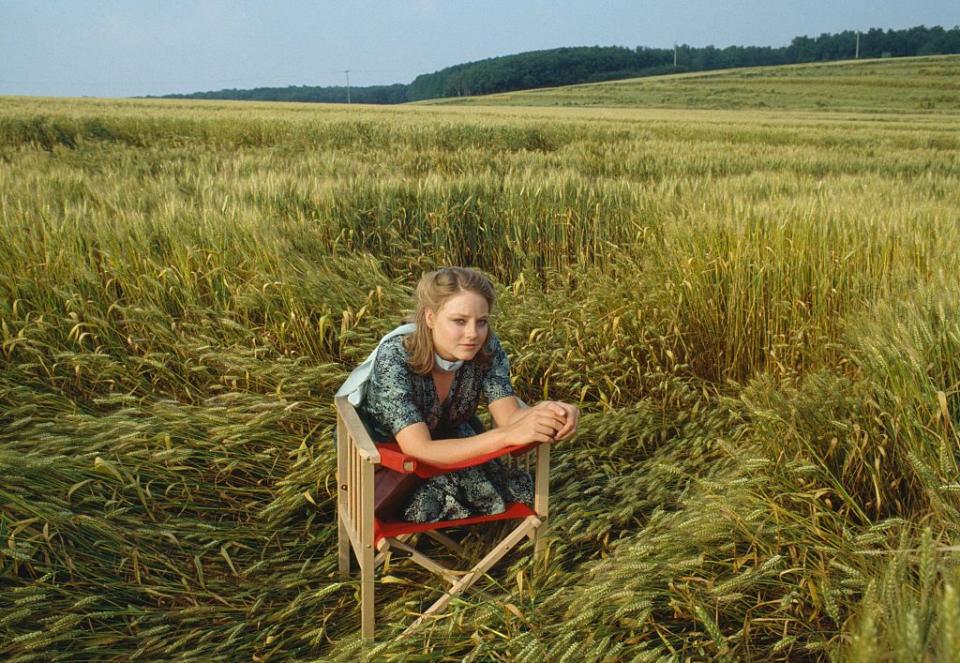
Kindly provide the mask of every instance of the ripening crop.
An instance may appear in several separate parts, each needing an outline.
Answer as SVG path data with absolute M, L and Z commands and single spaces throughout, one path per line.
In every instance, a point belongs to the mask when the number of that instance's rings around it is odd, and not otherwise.
M 578 661 L 663 660 L 872 660 L 887 651 L 897 660 L 957 657 L 960 578 L 953 562 L 960 529 L 960 225 L 960 115 L 943 113 L 416 107 L 389 108 L 137 100 L 40 100 L 0 98 L 0 657 L 9 660 L 359 660 L 357 582 L 337 579 L 332 391 L 402 315 L 420 272 L 444 264 L 474 265 L 490 274 L 499 289 L 493 324 L 511 359 L 516 390 L 527 402 L 552 397 L 580 404 L 581 433 L 554 451 L 549 551 L 535 562 L 522 546 L 437 621 L 401 640 L 397 636 L 438 594 L 430 576 L 395 557 L 378 588 L 378 642 L 370 660 Z M 481 531 L 457 535 L 471 552 L 484 548 Z

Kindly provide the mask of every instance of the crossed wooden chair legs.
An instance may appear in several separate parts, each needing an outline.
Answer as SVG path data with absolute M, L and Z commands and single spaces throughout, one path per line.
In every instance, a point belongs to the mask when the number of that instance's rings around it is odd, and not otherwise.
M 440 614 L 449 604 L 453 598 L 464 592 L 491 569 L 496 563 L 525 538 L 535 539 L 539 528 L 543 525 L 543 521 L 534 515 L 524 517 L 522 521 L 475 565 L 466 571 L 453 569 L 425 555 L 407 542 L 413 535 L 401 535 L 395 538 L 383 538 L 378 545 L 379 552 L 374 559 L 374 568 L 379 568 L 393 551 L 405 552 L 411 561 L 438 576 L 441 580 L 449 585 L 443 594 L 406 629 L 405 634 L 411 631 L 433 616 Z M 453 552 L 463 556 L 465 552 L 460 544 L 439 531 L 426 531 L 425 534 Z M 374 634 L 374 623 L 362 625 L 363 638 L 372 639 Z M 363 600 L 362 612 L 367 613 L 368 603 Z M 361 584 L 367 581 L 361 569 Z M 371 597 L 369 609 L 369 613 L 373 613 Z
M 338 416 L 337 436 L 338 458 L 338 544 L 339 570 L 342 577 L 349 576 L 351 549 L 360 567 L 362 638 L 373 640 L 375 628 L 375 571 L 393 551 L 406 553 L 412 561 L 435 574 L 448 585 L 443 595 L 408 628 L 408 632 L 445 609 L 453 598 L 465 591 L 484 575 L 503 557 L 526 538 L 534 542 L 534 554 L 542 552 L 548 517 L 550 444 L 536 445 L 518 451 L 526 452 L 525 462 L 534 468 L 534 505 L 511 504 L 505 513 L 437 523 L 382 522 L 374 515 L 374 470 L 383 463 L 398 471 L 425 471 L 413 459 L 397 457 L 395 452 L 384 448 L 382 452 L 371 440 L 355 411 L 345 398 L 337 398 L 336 405 Z M 438 530 L 448 527 L 464 527 L 491 521 L 508 519 L 520 522 L 471 568 L 464 571 L 452 569 L 420 552 L 412 544 L 414 534 L 423 533 L 455 553 L 464 555 L 463 547 Z M 536 456 L 531 464 L 530 455 Z

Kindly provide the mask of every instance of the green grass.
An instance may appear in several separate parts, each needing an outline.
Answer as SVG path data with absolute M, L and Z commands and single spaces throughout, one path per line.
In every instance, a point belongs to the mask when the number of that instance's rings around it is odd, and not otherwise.
M 528 402 L 547 397 L 578 402 L 584 414 L 579 436 L 555 449 L 549 552 L 542 561 L 515 552 L 442 620 L 405 640 L 396 636 L 436 595 L 425 575 L 401 560 L 378 591 L 380 638 L 372 660 L 873 660 L 877 651 L 899 660 L 956 658 L 957 429 L 960 424 L 960 266 L 958 128 L 953 113 L 830 113 L 754 111 L 421 107 L 387 108 L 194 102 L 2 99 L 0 114 L 0 597 L 0 655 L 10 660 L 358 660 L 357 582 L 336 579 L 332 392 L 409 304 L 410 288 L 422 270 L 449 263 L 472 264 L 494 276 L 500 293 L 494 324 L 511 357 L 516 390 Z M 488 536 L 474 531 L 463 541 L 476 555 Z
M 957 113 L 960 109 L 960 55 L 876 60 L 848 61 L 687 73 L 472 97 L 435 100 L 421 103 L 451 105 L 574 106 L 648 108 L 804 110 L 869 113 L 905 112 L 910 113 Z

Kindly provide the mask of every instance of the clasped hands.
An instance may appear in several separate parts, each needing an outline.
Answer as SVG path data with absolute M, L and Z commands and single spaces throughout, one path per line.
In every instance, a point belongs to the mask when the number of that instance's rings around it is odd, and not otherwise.
M 562 441 L 571 437 L 576 431 L 579 419 L 579 411 L 576 406 L 566 403 L 555 401 L 542 401 L 534 405 L 521 409 L 507 428 L 516 439 L 514 443 L 527 444 L 533 442 L 549 442 Z

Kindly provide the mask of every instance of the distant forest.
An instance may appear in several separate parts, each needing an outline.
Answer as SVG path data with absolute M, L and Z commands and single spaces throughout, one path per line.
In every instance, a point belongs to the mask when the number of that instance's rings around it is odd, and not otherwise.
M 475 95 L 684 72 L 854 59 L 857 39 L 855 30 L 835 34 L 824 33 L 817 37 L 796 36 L 786 47 L 730 46 L 726 48 L 679 46 L 675 49 L 636 47 L 569 47 L 527 52 L 457 65 L 417 77 L 412 83 L 349 88 L 349 100 L 355 103 L 392 104 L 434 98 Z M 960 53 L 960 27 L 948 28 L 919 26 L 901 30 L 871 29 L 859 35 L 859 57 L 866 58 L 916 56 Z M 348 101 L 348 87 L 289 86 L 236 89 L 167 95 L 163 98 L 282 101 L 343 103 Z

